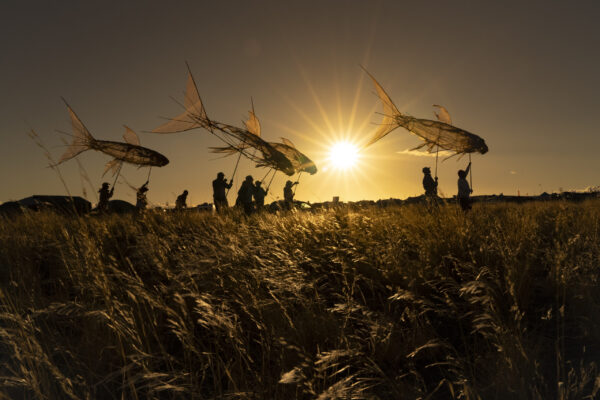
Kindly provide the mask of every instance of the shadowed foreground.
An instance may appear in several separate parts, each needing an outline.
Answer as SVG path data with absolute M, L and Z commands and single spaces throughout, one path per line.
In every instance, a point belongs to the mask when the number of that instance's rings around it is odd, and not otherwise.
M 3 220 L 0 233 L 0 398 L 153 398 L 304 399 L 417 398 L 510 399 L 591 398 L 599 392 L 600 374 L 597 363 L 600 352 L 600 201 L 577 204 L 478 205 L 466 218 L 450 205 L 431 215 L 422 205 L 383 209 L 369 208 L 357 212 L 335 211 L 244 217 L 200 214 L 90 217 L 75 219 L 49 214 L 30 213 L 13 220 Z

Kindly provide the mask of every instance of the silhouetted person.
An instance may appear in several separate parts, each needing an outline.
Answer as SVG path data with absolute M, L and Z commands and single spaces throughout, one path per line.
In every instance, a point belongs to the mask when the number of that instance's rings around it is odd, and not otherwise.
M 103 182 L 101 189 L 97 192 L 99 192 L 99 201 L 97 207 L 98 211 L 108 211 L 108 203 L 109 199 L 113 196 L 114 192 L 114 186 L 113 188 L 109 190 L 109 183 L 105 182 Z
M 184 190 L 182 194 L 177 197 L 175 205 L 175 209 L 177 210 L 181 210 L 187 207 L 186 200 L 187 200 L 188 192 L 187 190 Z
M 433 177 L 432 179 L 430 168 L 425 166 L 422 170 L 424 174 L 423 181 L 422 180 L 423 187 L 425 191 L 425 195 L 430 198 L 434 198 L 437 197 L 438 179 L 436 176 L 434 181 Z
M 293 182 L 293 183 L 289 180 L 288 180 L 285 185 L 283 192 L 284 192 L 284 205 L 285 209 L 290 210 L 293 208 L 294 194 L 293 190 L 292 189 L 293 186 L 298 184 L 298 182 Z
M 263 189 L 261 185 L 261 181 L 256 180 L 258 181 L 255 182 L 254 192 L 253 196 L 256 204 L 256 207 L 257 211 L 262 210 L 264 206 L 264 201 L 265 197 L 268 192 L 268 189 Z
M 457 197 L 462 210 L 466 212 L 471 209 L 470 195 L 472 191 L 466 178 L 470 170 L 471 163 L 470 161 L 466 170 L 459 170 L 458 173 L 459 178 L 458 181 L 458 192 Z
M 233 180 L 227 184 L 227 179 L 224 179 L 224 172 L 219 172 L 216 179 L 212 181 L 213 189 L 213 198 L 215 207 L 217 212 L 221 212 L 221 210 L 228 208 L 228 203 L 225 190 L 232 188 Z
M 137 190 L 136 195 L 136 207 L 139 211 L 147 209 L 146 208 L 148 203 L 147 198 L 146 192 L 149 190 L 147 186 L 149 182 L 147 181 Z
M 253 206 L 252 199 L 255 191 L 255 187 L 253 181 L 253 177 L 248 175 L 238 191 L 238 196 L 236 200 L 236 205 L 239 205 L 243 207 L 244 211 L 247 215 L 251 214 L 253 210 Z

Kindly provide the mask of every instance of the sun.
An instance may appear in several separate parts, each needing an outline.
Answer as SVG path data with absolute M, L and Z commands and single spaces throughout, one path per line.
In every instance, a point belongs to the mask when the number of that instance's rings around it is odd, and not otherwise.
M 328 158 L 331 165 L 336 169 L 345 170 L 353 168 L 356 164 L 359 157 L 358 150 L 357 146 L 349 142 L 341 141 L 343 142 L 337 142 L 332 145 L 329 151 L 329 156 Z

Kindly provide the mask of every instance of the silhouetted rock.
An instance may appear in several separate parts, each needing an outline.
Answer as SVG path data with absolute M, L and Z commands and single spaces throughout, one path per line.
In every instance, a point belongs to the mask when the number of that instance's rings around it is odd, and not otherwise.
M 136 206 L 126 201 L 116 199 L 118 200 L 112 200 L 108 202 L 108 212 L 113 213 L 122 214 L 129 213 L 133 213 L 137 211 Z
M 25 209 L 34 211 L 49 210 L 62 213 L 83 215 L 90 212 L 92 203 L 78 196 L 38 195 L 32 195 L 34 196 L 27 197 L 15 202 L 10 202 L 4 203 L 1 207 L 0 212 L 5 213 L 18 213 Z

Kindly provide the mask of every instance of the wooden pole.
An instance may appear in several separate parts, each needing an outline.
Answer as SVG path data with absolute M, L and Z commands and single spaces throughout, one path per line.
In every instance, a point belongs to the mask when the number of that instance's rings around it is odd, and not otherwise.
M 277 171 L 275 170 L 271 179 L 268 186 L 267 187 L 267 191 L 268 191 L 274 178 L 274 175 L 275 177 Z
M 121 162 L 118 169 L 117 174 L 112 186 L 111 190 L 115 191 L 114 190 L 114 187 L 120 174 L 121 169 L 123 164 L 123 162 Z
M 234 178 L 240 161 L 242 154 L 240 151 L 236 164 L 235 163 L 235 167 L 231 178 L 230 180 L 230 184 L 232 180 L 233 181 Z M 227 197 L 230 190 L 230 188 L 228 188 L 226 193 L 226 197 Z
M 472 164 L 469 171 L 470 181 L 470 187 L 471 191 L 473 191 L 472 180 Z M 471 164 L 471 153 L 469 153 L 469 164 Z
M 298 178 L 296 182 L 299 183 L 299 181 L 303 171 L 302 170 L 299 174 Z M 293 193 L 295 197 L 296 190 L 298 186 L 299 185 L 295 185 L 294 191 Z

